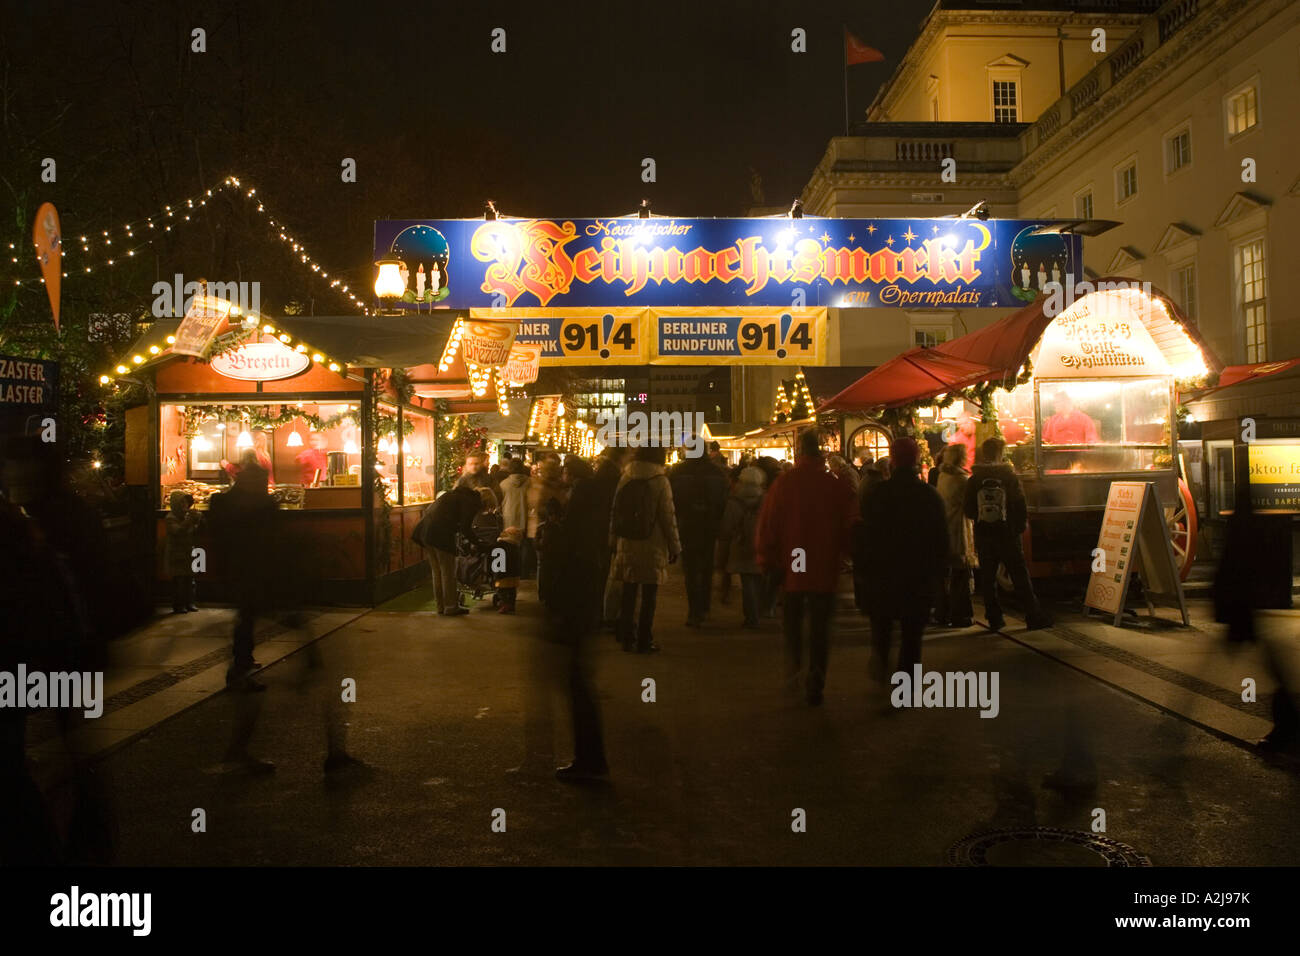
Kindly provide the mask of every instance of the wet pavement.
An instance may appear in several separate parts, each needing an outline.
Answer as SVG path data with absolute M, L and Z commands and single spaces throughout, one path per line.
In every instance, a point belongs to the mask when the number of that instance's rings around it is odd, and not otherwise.
M 596 662 L 612 777 L 607 785 L 558 784 L 550 770 L 570 758 L 567 706 L 552 682 L 558 651 L 538 638 L 537 608 L 526 591 L 515 618 L 481 610 L 451 620 L 427 613 L 427 595 L 416 591 L 339 627 L 263 671 L 265 694 L 218 693 L 126 742 L 97 765 L 114 798 L 117 863 L 174 865 L 573 864 L 816 864 L 948 865 L 970 861 L 971 846 L 982 861 L 1006 865 L 1105 863 L 1105 841 L 1156 865 L 1293 865 L 1300 861 L 1300 777 L 1292 765 L 1267 762 L 1199 713 L 1155 699 L 1158 680 L 1199 703 L 1237 686 L 1238 673 L 1201 665 L 1200 687 L 1179 687 L 1159 642 L 1178 641 L 1169 653 L 1213 655 L 1220 644 L 1208 631 L 1118 631 L 1118 638 L 1066 611 L 1059 630 L 1027 633 L 1014 617 L 1003 635 L 976 629 L 928 633 L 923 656 L 925 670 L 998 673 L 998 715 L 990 720 L 971 708 L 894 709 L 888 705 L 889 689 L 869 682 L 866 623 L 852 611 L 839 611 L 824 704 L 815 709 L 783 692 L 780 622 L 769 618 L 757 632 L 717 626 L 688 630 L 679 579 L 661 590 L 655 656 L 625 655 L 608 634 L 600 638 Z M 346 677 L 355 680 L 356 701 L 338 705 L 348 722 L 348 749 L 370 769 L 326 782 L 326 723 Z M 251 752 L 276 764 L 272 773 L 249 775 L 221 763 L 235 727 L 253 721 Z M 1223 701 L 1245 735 L 1266 724 L 1262 705 L 1237 708 Z M 739 608 L 714 606 L 714 619 L 738 624 Z M 207 832 L 192 832 L 194 809 L 204 809 Z M 1069 785 L 1063 791 L 1043 785 L 1054 772 Z M 644 701 L 646 678 L 654 679 L 655 702 Z M 1000 829 L 1024 831 L 1018 836 L 979 837 Z M 1112 645 L 1133 659 L 1126 662 L 1104 650 Z

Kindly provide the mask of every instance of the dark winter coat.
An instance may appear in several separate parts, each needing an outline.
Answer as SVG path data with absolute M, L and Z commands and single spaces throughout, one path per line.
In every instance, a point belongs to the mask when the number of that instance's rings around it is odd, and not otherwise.
M 975 522 L 975 533 L 979 535 L 991 532 L 1002 533 L 1008 531 L 1016 535 L 1022 534 L 1027 526 L 1027 507 L 1023 490 L 1011 465 L 1007 463 L 989 464 L 975 464 L 965 491 L 964 506 L 965 514 Z M 1006 495 L 1007 521 L 992 527 L 978 520 L 978 492 L 987 482 L 994 482 L 1001 485 Z
M 686 458 L 672 469 L 670 480 L 682 545 L 686 548 L 711 546 L 717 537 L 727 499 L 728 485 L 726 474 L 706 456 Z
M 458 486 L 440 496 L 429 507 L 412 535 L 413 539 L 424 547 L 453 553 L 457 551 L 456 537 L 458 533 L 472 538 L 474 519 L 482 509 L 482 499 L 477 490 L 467 486 Z
M 866 498 L 862 517 L 866 539 L 870 544 L 862 556 L 865 566 L 862 570 L 869 612 L 897 616 L 916 603 L 931 604 L 936 596 L 946 566 L 948 535 L 943 502 L 938 492 L 910 470 L 902 469 L 877 485 Z

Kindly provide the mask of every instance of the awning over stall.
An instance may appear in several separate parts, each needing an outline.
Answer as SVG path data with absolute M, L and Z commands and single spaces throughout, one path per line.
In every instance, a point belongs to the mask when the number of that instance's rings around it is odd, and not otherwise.
M 881 365 L 819 407 L 817 411 L 860 411 L 903 404 L 974 384 L 996 377 L 996 372 L 987 365 L 944 354 L 932 348 L 914 348 Z

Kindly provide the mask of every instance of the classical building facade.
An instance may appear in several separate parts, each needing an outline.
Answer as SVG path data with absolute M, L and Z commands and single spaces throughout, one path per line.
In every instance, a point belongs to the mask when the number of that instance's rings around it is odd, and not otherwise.
M 1290 113 L 1300 78 L 1300 3 L 1295 0 L 1034 0 L 993 2 L 940 0 L 925 18 L 920 34 L 853 133 L 832 140 L 801 196 L 808 214 L 845 217 L 952 216 L 984 200 L 995 217 L 1115 220 L 1121 225 L 1083 241 L 1088 275 L 1120 275 L 1151 283 L 1181 303 L 1226 365 L 1300 356 L 1296 230 L 1300 225 L 1300 125 Z M 831 352 L 837 364 L 877 364 L 907 348 L 978 328 L 1006 314 L 1003 310 L 908 311 L 832 309 Z M 944 181 L 942 163 L 954 158 L 956 181 Z

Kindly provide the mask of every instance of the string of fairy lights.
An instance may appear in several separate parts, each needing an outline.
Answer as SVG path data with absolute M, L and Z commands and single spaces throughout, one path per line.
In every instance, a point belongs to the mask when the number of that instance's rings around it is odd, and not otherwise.
M 252 334 L 257 333 L 259 322 L 261 334 L 274 336 L 279 342 L 297 353 L 305 355 L 313 362 L 341 375 L 347 375 L 346 364 L 338 361 L 289 332 L 279 328 L 259 313 L 251 312 L 245 316 L 237 306 L 231 306 L 229 317 L 242 318 L 241 327 L 245 333 Z M 119 378 L 127 376 L 148 362 L 158 358 L 176 342 L 175 334 L 168 334 L 157 339 L 116 366 L 114 375 L 104 374 L 99 377 L 100 385 L 117 387 Z
M 167 234 L 196 218 L 200 209 L 218 193 L 231 190 L 244 199 L 256 203 L 254 211 L 266 218 L 267 224 L 289 248 L 298 263 L 323 279 L 329 279 L 330 275 L 291 232 L 285 223 L 269 215 L 262 200 L 256 198 L 257 188 L 245 187 L 241 178 L 231 175 L 197 196 L 188 197 L 175 205 L 165 205 L 161 213 L 125 224 L 119 229 L 103 229 L 98 236 L 81 235 L 75 239 L 66 235 L 62 237 L 62 253 L 66 260 L 83 255 L 96 261 L 69 262 L 70 270 L 62 273 L 63 277 L 92 274 L 98 269 L 110 268 L 134 258 L 161 235 Z M 366 301 L 352 292 L 344 279 L 337 277 L 328 282 L 330 287 L 368 315 L 371 311 Z M 44 277 L 29 279 L 14 279 L 14 286 L 45 283 Z M 16 243 L 9 243 L 11 262 L 19 263 Z

